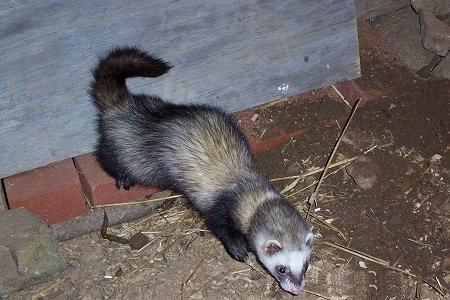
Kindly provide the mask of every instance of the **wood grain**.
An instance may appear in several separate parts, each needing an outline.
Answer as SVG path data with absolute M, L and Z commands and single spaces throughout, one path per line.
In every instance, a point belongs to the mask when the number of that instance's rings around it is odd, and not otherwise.
M 313 0 L 248 1 L 174 1 L 158 0 L 146 1 L 64 0 L 32 1 L 7 0 L 0 3 L 0 55 L 0 118 L 1 122 L 0 145 L 0 178 L 16 173 L 92 151 L 96 142 L 95 121 L 96 112 L 87 94 L 91 71 L 99 56 L 117 45 L 137 45 L 167 60 L 174 66 L 168 74 L 156 79 L 135 79 L 127 81 L 132 91 L 157 94 L 172 102 L 201 102 L 220 106 L 230 112 L 236 111 L 359 76 L 360 69 L 354 5 L 352 0 L 317 1 Z

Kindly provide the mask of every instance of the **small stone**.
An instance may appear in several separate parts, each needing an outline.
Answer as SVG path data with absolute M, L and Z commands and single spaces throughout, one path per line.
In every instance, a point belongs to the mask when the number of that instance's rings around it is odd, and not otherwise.
M 347 173 L 355 182 L 361 189 L 369 189 L 376 185 L 378 178 L 378 166 L 369 158 L 365 156 L 361 156 L 345 168 Z
M 3 188 L 0 185 L 0 211 L 7 210 L 8 208 L 5 195 Z
M 442 59 L 438 65 L 435 68 L 433 72 L 433 76 L 440 77 L 448 79 L 450 79 L 450 55 L 448 55 L 443 59 Z
M 411 0 L 411 4 L 413 8 L 417 13 L 422 9 L 424 9 L 430 11 L 435 15 L 440 16 L 446 15 L 446 14 L 450 13 L 450 1 L 446 0 Z
M 15 291 L 18 288 L 15 288 L 17 281 L 19 277 L 16 264 L 8 248 L 5 246 L 0 245 L 0 268 L 1 272 L 0 281 L 0 299 L 5 297 L 11 292 Z
M 8 269 L 6 278 L 0 279 L 0 297 L 6 296 L 10 292 L 25 288 L 34 284 L 46 282 L 56 277 L 67 269 L 68 265 L 59 251 L 58 246 L 47 225 L 42 219 L 23 208 L 18 208 L 4 211 L 0 211 L 0 250 L 0 270 L 2 270 L 2 276 L 4 276 L 4 265 Z M 11 257 L 13 257 L 15 271 L 12 270 Z M 12 282 L 10 279 L 14 274 L 17 275 Z
M 289 166 L 286 172 L 286 176 L 292 176 L 299 175 L 302 169 L 302 165 L 300 163 L 296 162 Z
M 24 243 L 22 247 L 18 249 L 14 252 L 17 262 L 17 268 L 20 273 L 32 276 L 31 283 L 41 283 L 47 281 L 56 277 L 67 269 L 67 265 L 58 250 L 56 243 L 44 238 L 40 241 L 34 240 L 30 243 Z
M 139 250 L 143 248 L 147 244 L 149 240 L 147 236 L 146 236 L 140 232 L 131 237 L 131 238 L 129 242 L 130 248 L 133 250 Z
M 439 160 L 443 157 L 442 156 L 438 154 L 434 154 L 431 158 L 430 161 L 431 163 L 435 163 L 439 161 L 441 161 Z
M 120 268 L 116 271 L 115 276 L 116 277 L 123 277 L 125 275 L 122 269 Z
M 358 263 L 360 267 L 366 269 L 367 267 L 365 263 L 366 262 L 360 261 Z
M 429 11 L 424 9 L 420 9 L 419 11 L 421 30 L 421 37 L 422 45 L 427 49 L 441 56 L 446 56 L 450 47 L 450 27 L 443 22 L 436 18 L 436 17 L 433 13 Z
M 450 284 L 450 274 L 445 276 L 444 275 L 443 279 L 447 285 Z

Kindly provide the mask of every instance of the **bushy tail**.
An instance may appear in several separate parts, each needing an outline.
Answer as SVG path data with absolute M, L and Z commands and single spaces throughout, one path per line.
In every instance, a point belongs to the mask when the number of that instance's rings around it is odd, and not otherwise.
M 110 52 L 105 58 L 101 59 L 93 73 L 94 80 L 92 81 L 90 93 L 96 106 L 102 111 L 108 110 L 110 108 L 116 108 L 121 106 L 127 97 L 128 91 L 125 82 L 126 78 L 135 77 L 157 77 L 162 75 L 168 71 L 172 66 L 160 59 L 156 58 L 137 48 L 131 47 L 125 47 L 123 48 L 117 48 Z

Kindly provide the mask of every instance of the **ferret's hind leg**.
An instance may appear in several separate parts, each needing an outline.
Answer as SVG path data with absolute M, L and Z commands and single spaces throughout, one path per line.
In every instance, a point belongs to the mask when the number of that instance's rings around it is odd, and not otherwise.
M 116 178 L 116 188 L 119 189 L 122 187 L 126 190 L 129 191 L 132 186 L 134 186 L 134 182 L 130 176 L 124 175 L 122 175 Z

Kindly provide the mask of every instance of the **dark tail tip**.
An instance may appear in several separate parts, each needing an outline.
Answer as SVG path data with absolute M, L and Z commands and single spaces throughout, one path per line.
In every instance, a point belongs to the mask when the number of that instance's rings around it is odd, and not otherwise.
M 166 73 L 172 66 L 163 60 L 149 54 L 145 51 L 133 46 L 126 46 L 124 47 L 119 47 L 115 48 L 104 58 L 100 60 L 97 68 L 94 72 L 94 79 L 97 74 L 105 72 L 110 76 L 124 78 L 124 79 L 132 77 L 158 77 Z
M 118 47 L 109 52 L 105 57 L 100 59 L 98 64 L 93 73 L 94 80 L 91 85 L 91 89 L 90 93 L 92 96 L 96 105 L 102 110 L 112 106 L 117 106 L 124 102 L 128 92 L 125 82 L 126 78 L 137 77 L 158 77 L 166 73 L 172 66 L 163 60 L 155 57 L 136 47 L 128 46 L 123 47 Z

